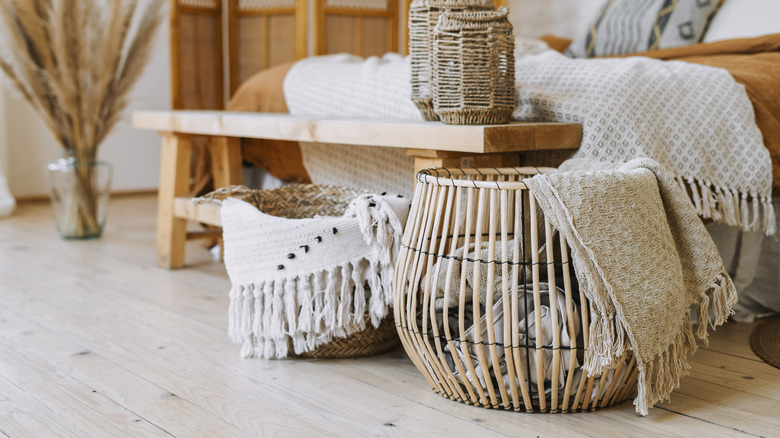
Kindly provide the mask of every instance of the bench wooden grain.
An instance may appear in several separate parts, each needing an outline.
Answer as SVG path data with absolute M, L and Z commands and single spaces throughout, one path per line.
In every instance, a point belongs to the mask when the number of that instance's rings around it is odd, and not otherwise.
M 442 123 L 408 120 L 348 119 L 295 116 L 289 114 L 178 110 L 174 111 L 138 111 L 133 114 L 134 128 L 158 131 L 162 135 L 161 168 L 158 199 L 157 262 L 160 267 L 177 268 L 184 266 L 185 244 L 188 237 L 199 237 L 187 231 L 187 219 L 219 226 L 219 210 L 208 206 L 193 206 L 188 197 L 191 174 L 192 136 L 201 135 L 213 137 L 209 145 L 212 161 L 212 170 L 215 188 L 242 183 L 241 138 L 250 138 L 403 148 L 415 160 L 415 171 L 423 168 L 467 165 L 504 167 L 520 165 L 518 153 L 537 150 L 574 149 L 580 146 L 582 131 L 579 124 L 514 122 L 500 125 L 446 125 Z

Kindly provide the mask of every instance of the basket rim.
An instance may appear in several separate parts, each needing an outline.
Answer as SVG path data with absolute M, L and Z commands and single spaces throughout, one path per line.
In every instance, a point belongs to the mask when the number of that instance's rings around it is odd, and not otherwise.
M 494 175 L 498 176 L 507 175 L 525 175 L 530 176 L 555 172 L 558 169 L 548 167 L 522 166 L 524 167 L 480 168 L 473 167 L 471 168 L 430 168 L 420 170 L 417 174 L 417 178 L 418 182 L 441 186 L 464 187 L 470 187 L 478 189 L 523 190 L 528 189 L 527 185 L 521 181 L 481 181 L 470 179 L 463 179 L 462 177 L 478 175 L 490 176 Z

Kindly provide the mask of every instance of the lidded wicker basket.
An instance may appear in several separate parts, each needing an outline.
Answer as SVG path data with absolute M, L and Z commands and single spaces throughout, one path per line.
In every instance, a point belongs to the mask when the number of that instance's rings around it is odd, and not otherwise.
M 581 369 L 585 351 L 593 340 L 588 338 L 590 314 L 587 298 L 578 290 L 575 277 L 571 271 L 567 243 L 545 218 L 522 180 L 553 169 L 510 168 L 506 169 L 430 169 L 419 172 L 412 207 L 401 244 L 394 289 L 395 321 L 405 350 L 431 387 L 441 395 L 457 401 L 484 407 L 530 412 L 571 412 L 593 410 L 626 400 L 635 391 L 637 372 L 633 357 L 600 376 L 587 376 Z
M 352 325 L 348 333 L 340 335 L 332 333 L 325 325 L 314 322 L 305 330 L 300 322 L 308 316 L 313 322 L 324 313 L 328 298 L 310 297 L 308 306 L 304 303 L 306 290 L 312 289 L 316 296 L 324 293 L 316 291 L 315 283 L 324 281 L 323 275 L 314 275 L 309 281 L 302 272 L 295 278 L 282 281 L 269 274 L 260 275 L 264 284 L 256 284 L 250 288 L 233 284 L 229 318 L 229 333 L 233 341 L 243 343 L 241 355 L 274 358 L 293 356 L 312 358 L 340 358 L 369 356 L 382 353 L 400 344 L 391 314 L 372 323 L 369 313 L 369 301 L 375 293 L 366 277 L 359 297 L 356 291 L 358 274 L 341 265 L 340 270 L 327 274 L 337 278 L 341 295 L 331 304 L 337 308 L 343 307 L 341 303 L 347 298 L 345 319 L 352 312 L 357 323 Z M 299 231 L 303 234 L 311 230 L 302 227 L 300 219 L 342 216 L 355 198 L 369 193 L 363 190 L 341 186 L 306 184 L 294 184 L 266 190 L 256 190 L 241 186 L 232 186 L 219 189 L 201 198 L 196 198 L 196 203 L 220 204 L 228 197 L 246 202 L 266 216 L 281 219 L 275 223 L 286 222 L 285 228 Z M 231 258 L 272 251 L 272 244 L 263 241 L 256 245 L 245 245 L 238 248 L 225 247 L 225 262 L 232 283 L 234 279 L 229 262 Z M 316 246 L 327 244 L 328 235 L 324 237 L 312 236 L 311 242 L 299 248 L 297 258 L 305 257 L 316 252 Z M 276 313 L 288 316 L 283 322 L 282 333 L 273 334 L 274 328 L 268 321 Z M 358 314 L 360 296 L 364 302 L 365 313 Z M 232 222 L 226 222 L 223 215 L 224 232 L 228 232 Z M 307 283 L 296 290 L 284 290 L 302 282 Z M 285 262 L 293 262 L 291 252 Z M 297 331 L 291 324 L 297 319 Z M 309 315 L 304 315 L 308 308 Z
M 412 100 L 420 110 L 425 120 L 431 121 L 440 120 L 433 108 L 433 48 L 434 30 L 442 10 L 446 8 L 451 11 L 478 10 L 494 10 L 492 0 L 413 0 L 409 9 L 409 48 L 411 71 Z
M 434 111 L 445 124 L 497 124 L 509 122 L 516 103 L 515 79 L 514 39 L 506 8 L 501 7 L 498 11 L 458 11 L 445 10 L 439 19 L 434 37 L 433 72 L 433 99 Z

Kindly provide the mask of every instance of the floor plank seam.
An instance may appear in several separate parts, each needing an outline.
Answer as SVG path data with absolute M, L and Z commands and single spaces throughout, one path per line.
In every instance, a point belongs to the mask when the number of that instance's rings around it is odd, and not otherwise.
M 763 438 L 763 435 L 760 435 L 749 432 L 732 426 L 728 426 L 687 414 L 664 407 L 660 406 L 657 406 L 654 408 L 662 410 L 688 418 L 703 422 L 720 427 L 728 429 L 748 435 Z
M 726 352 L 708 347 L 700 347 L 701 350 L 705 350 L 716 353 L 725 355 L 736 358 L 752 361 L 752 362 L 763 363 L 762 359 L 755 357 L 748 357 L 738 354 Z

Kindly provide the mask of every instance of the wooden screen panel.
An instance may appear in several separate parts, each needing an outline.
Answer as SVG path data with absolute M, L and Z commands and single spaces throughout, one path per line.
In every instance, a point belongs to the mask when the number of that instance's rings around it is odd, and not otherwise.
M 381 55 L 387 52 L 393 52 L 398 50 L 398 17 L 399 13 L 397 0 L 314 0 L 313 17 L 315 39 L 314 44 L 314 55 L 344 52 L 354 53 L 362 56 Z
M 362 37 L 360 40 L 362 44 L 361 50 L 358 54 L 365 57 L 374 55 L 379 56 L 389 51 L 397 51 L 397 41 L 394 48 L 389 44 L 390 38 L 394 37 L 390 33 L 387 25 L 383 23 L 387 19 L 380 17 L 365 17 L 361 19 L 362 29 L 361 28 Z
M 257 72 L 272 66 L 300 59 L 306 56 L 306 24 L 307 0 L 228 0 L 229 58 L 230 75 L 229 80 L 231 96 L 241 83 Z
M 288 14 L 265 16 L 243 16 L 238 22 L 238 59 L 236 63 L 238 70 L 237 80 L 239 84 L 243 82 L 255 73 L 272 66 L 296 60 L 295 47 L 295 36 L 293 30 L 295 17 Z
M 172 109 L 222 109 L 224 105 L 222 62 L 222 18 L 220 0 L 172 0 L 170 16 L 172 105 Z

